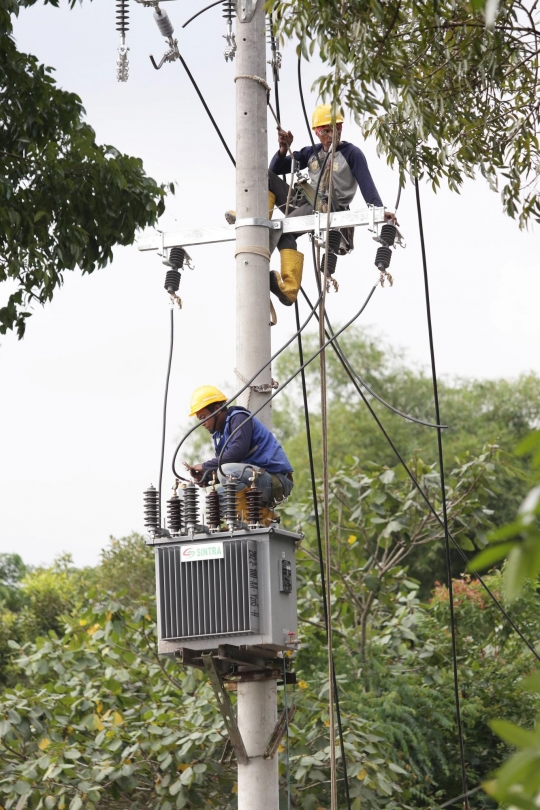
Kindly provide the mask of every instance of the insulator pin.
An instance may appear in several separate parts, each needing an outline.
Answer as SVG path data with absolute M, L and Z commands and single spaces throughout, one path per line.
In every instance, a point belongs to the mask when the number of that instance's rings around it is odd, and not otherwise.
M 122 36 L 129 30 L 129 13 L 128 0 L 117 0 L 116 5 L 116 30 L 120 32 Z
M 172 268 L 178 269 L 182 268 L 184 263 L 185 257 L 185 250 L 181 247 L 175 246 L 170 249 L 169 254 L 168 260 L 169 264 Z
M 377 251 L 376 255 L 375 262 L 376 267 L 380 270 L 382 269 L 387 270 L 390 265 L 391 260 L 392 256 L 392 251 L 390 247 L 384 246 L 380 246 Z
M 230 22 L 236 17 L 236 3 L 232 0 L 222 0 L 223 18 Z
M 327 264 L 326 273 L 327 277 L 335 273 L 338 256 L 334 253 L 328 253 L 328 259 L 325 253 L 323 256 L 321 262 L 321 273 L 325 274 L 325 268 Z
M 199 505 L 198 500 L 199 496 L 197 484 L 190 483 L 183 486 L 184 500 L 184 519 L 185 529 L 187 533 L 195 531 L 199 522 Z
M 149 532 L 156 531 L 160 528 L 159 517 L 159 492 L 151 485 L 144 493 L 144 525 Z
M 164 287 L 170 294 L 172 294 L 178 291 L 180 284 L 180 272 L 175 269 L 170 269 L 166 274 L 165 282 Z
M 168 528 L 171 534 L 183 534 L 183 503 L 178 495 L 173 495 L 167 502 L 167 520 Z
M 329 276 L 335 272 L 337 263 L 337 255 L 341 242 L 341 234 L 339 230 L 330 230 L 328 236 L 328 256 L 324 255 L 321 262 L 321 272 L 324 273 L 327 264 L 326 275 Z
M 380 240 L 385 243 L 386 246 L 391 247 L 393 246 L 397 233 L 397 229 L 393 224 L 387 223 L 382 226 L 380 233 Z
M 163 37 L 168 38 L 172 37 L 174 33 L 174 28 L 166 11 L 155 9 L 153 16 L 159 30 Z
M 206 501 L 206 519 L 208 527 L 211 531 L 216 531 L 220 529 L 221 517 L 219 494 L 214 488 L 207 494 Z

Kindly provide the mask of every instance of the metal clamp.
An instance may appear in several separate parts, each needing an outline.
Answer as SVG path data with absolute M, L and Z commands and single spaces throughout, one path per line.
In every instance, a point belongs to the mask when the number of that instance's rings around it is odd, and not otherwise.
M 237 220 L 235 224 L 236 229 L 243 227 L 254 226 L 260 226 L 265 227 L 271 230 L 281 230 L 283 220 L 272 220 L 264 218 L 259 218 L 255 217 L 253 218 L 246 218 Z

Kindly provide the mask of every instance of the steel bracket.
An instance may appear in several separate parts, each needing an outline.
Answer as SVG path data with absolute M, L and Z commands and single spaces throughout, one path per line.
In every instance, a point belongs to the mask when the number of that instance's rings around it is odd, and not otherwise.
M 246 23 L 250 22 L 255 12 L 258 0 L 238 0 L 237 5 L 237 10 L 238 18 L 241 23 Z
M 236 221 L 235 226 L 236 229 L 249 226 L 260 226 L 265 227 L 271 230 L 281 230 L 283 226 L 283 220 L 272 220 L 254 217 L 255 218 L 244 218 Z
M 241 764 L 245 765 L 249 764 L 249 759 L 237 723 L 229 696 L 224 687 L 223 682 L 215 661 L 211 653 L 201 655 L 202 662 L 205 670 L 209 676 L 210 682 L 218 702 L 218 706 L 223 717 L 230 741 L 236 753 L 237 761 Z
M 284 708 L 268 741 L 263 756 L 264 759 L 273 759 L 278 747 L 285 732 L 287 725 L 291 723 L 294 717 L 296 710 L 296 705 L 294 704 L 286 709 Z

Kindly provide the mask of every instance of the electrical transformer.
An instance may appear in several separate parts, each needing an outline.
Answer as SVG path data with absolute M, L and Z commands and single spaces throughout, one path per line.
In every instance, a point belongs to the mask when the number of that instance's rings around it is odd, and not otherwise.
M 209 651 L 223 644 L 264 648 L 270 651 L 285 650 L 295 644 L 297 631 L 297 604 L 295 550 L 302 536 L 282 529 L 276 523 L 267 528 L 254 528 L 208 533 L 192 533 L 187 536 L 173 537 L 153 536 L 146 542 L 155 548 L 158 625 L 158 651 L 162 654 L 172 654 L 183 648 L 198 651 Z

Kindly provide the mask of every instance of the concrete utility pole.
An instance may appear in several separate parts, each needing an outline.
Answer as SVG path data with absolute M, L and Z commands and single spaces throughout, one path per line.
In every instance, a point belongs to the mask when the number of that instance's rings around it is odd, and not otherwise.
M 236 201 L 237 223 L 243 219 L 268 218 L 267 94 L 264 86 L 249 76 L 266 80 L 266 50 L 264 0 L 238 0 L 237 32 L 236 127 Z M 236 258 L 237 278 L 236 301 L 237 335 L 237 370 L 247 380 L 270 359 L 271 352 L 269 313 L 269 229 L 259 225 L 248 225 L 236 229 Z M 268 398 L 268 394 L 251 391 L 250 409 L 254 410 Z M 255 381 L 253 385 L 269 385 L 272 371 L 268 365 Z M 271 409 L 268 405 L 257 416 L 267 427 L 271 427 Z M 243 20 L 243 13 L 247 17 L 256 2 L 256 8 L 250 20 Z M 249 389 L 245 392 L 242 404 L 247 404 Z M 249 246 L 255 246 L 258 250 L 250 253 Z
M 266 80 L 266 49 L 264 0 L 238 0 L 236 35 L 237 44 L 236 117 L 236 201 L 237 223 L 243 219 L 268 218 L 267 96 L 264 86 L 249 76 Z M 246 225 L 236 229 L 236 264 L 237 371 L 247 380 L 270 359 L 271 351 L 269 316 L 269 229 L 259 225 Z M 238 724 L 249 758 L 249 765 L 238 764 L 238 810 L 277 810 L 279 803 L 278 757 L 266 760 L 262 756 L 277 721 L 277 681 L 273 679 L 238 682 Z M 250 409 L 255 411 L 269 395 L 252 391 L 249 400 Z M 271 381 L 271 369 L 268 365 L 253 384 L 268 386 Z M 271 428 L 271 409 L 269 404 L 257 416 L 267 427 Z M 242 404 L 247 405 L 249 389 L 245 392 Z M 256 7 L 251 19 L 247 19 L 255 2 Z M 251 246 L 256 246 L 260 251 L 250 252 Z

